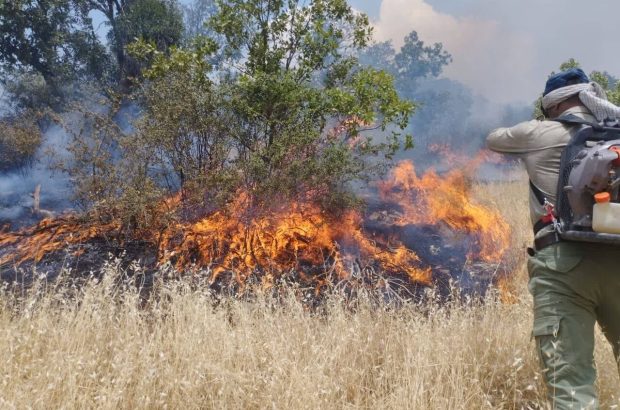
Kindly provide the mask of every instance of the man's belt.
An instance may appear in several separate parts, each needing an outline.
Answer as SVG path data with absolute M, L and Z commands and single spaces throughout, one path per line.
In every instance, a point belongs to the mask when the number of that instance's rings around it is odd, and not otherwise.
M 533 225 L 534 235 L 535 235 L 540 231 L 546 227 L 554 224 L 553 223 L 552 221 L 547 222 L 542 219 L 540 219 Z
M 557 232 L 554 231 L 541 237 L 534 240 L 535 251 L 539 251 L 562 240 Z

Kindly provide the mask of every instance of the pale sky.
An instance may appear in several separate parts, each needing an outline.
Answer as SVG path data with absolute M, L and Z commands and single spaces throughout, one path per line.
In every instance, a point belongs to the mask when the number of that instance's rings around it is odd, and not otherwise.
M 399 47 L 405 35 L 413 30 L 417 31 L 421 39 L 427 43 L 441 42 L 453 56 L 454 60 L 445 70 L 445 76 L 461 82 L 489 100 L 504 103 L 516 102 L 527 103 L 534 101 L 542 90 L 548 74 L 569 58 L 576 58 L 588 74 L 592 70 L 605 70 L 620 78 L 620 54 L 618 44 L 620 37 L 615 21 L 620 14 L 620 0 L 494 0 L 348 0 L 352 6 L 369 14 L 375 26 L 375 36 L 378 41 L 392 40 L 395 46 Z M 192 0 L 179 0 L 186 4 Z
M 368 13 L 373 18 L 377 40 L 392 40 L 397 47 L 408 32 L 417 30 L 422 40 L 429 43 L 442 42 L 444 46 L 454 57 L 454 62 L 444 71 L 447 77 L 460 81 L 478 93 L 496 102 L 529 102 L 534 100 L 544 87 L 545 78 L 564 61 L 572 57 L 576 58 L 587 72 L 594 70 L 607 70 L 613 75 L 620 76 L 620 55 L 618 48 L 619 32 L 612 16 L 620 16 L 620 0 L 594 0 L 587 2 L 570 0 L 353 0 L 354 6 Z

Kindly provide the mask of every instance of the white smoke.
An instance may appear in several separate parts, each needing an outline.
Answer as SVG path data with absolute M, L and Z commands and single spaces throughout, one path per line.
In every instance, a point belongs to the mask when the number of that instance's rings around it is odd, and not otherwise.
M 69 136 L 64 128 L 58 125 L 52 125 L 44 133 L 41 145 L 38 149 L 32 166 L 7 172 L 0 173 L 0 221 L 12 221 L 23 220 L 28 223 L 32 218 L 33 196 L 36 186 L 41 185 L 40 198 L 40 205 L 42 209 L 57 211 L 62 211 L 71 207 L 72 192 L 69 176 L 55 169 L 53 161 L 59 160 L 65 160 L 69 158 L 69 154 L 66 149 L 69 140 Z M 54 153 L 54 160 L 49 157 L 52 152 Z
M 496 102 L 504 102 L 515 101 L 515 96 L 523 96 L 522 89 L 532 89 L 530 82 L 533 74 L 535 55 L 534 41 L 532 37 L 503 29 L 497 21 L 467 17 L 459 18 L 438 12 L 423 0 L 383 0 L 379 19 L 375 24 L 376 38 L 381 41 L 392 40 L 396 47 L 400 47 L 405 36 L 413 30 L 417 31 L 423 41 L 431 44 L 437 42 L 443 43 L 445 49 L 453 55 L 453 61 L 445 70 L 445 76 L 461 82 L 487 98 Z

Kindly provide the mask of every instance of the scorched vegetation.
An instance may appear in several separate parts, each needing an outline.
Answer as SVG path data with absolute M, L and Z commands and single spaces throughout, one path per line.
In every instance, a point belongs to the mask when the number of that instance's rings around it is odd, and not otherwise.
M 0 354 L 3 359 L 3 373 L 0 382 L 0 404 L 7 408 L 91 407 L 106 408 L 388 408 L 505 409 L 544 408 L 544 393 L 536 355 L 530 343 L 531 309 L 525 290 L 524 255 L 519 249 L 507 256 L 521 264 L 508 286 L 518 289 L 511 304 L 501 302 L 491 293 L 484 302 L 427 303 L 387 307 L 368 292 L 352 302 L 336 292 L 321 309 L 309 311 L 294 289 L 282 293 L 277 300 L 262 293 L 251 300 L 220 297 L 198 283 L 180 282 L 157 283 L 156 296 L 146 300 L 132 281 L 123 284 L 124 273 L 115 262 L 105 265 L 105 278 L 75 287 L 71 285 L 71 274 L 57 282 L 41 281 L 26 294 L 4 293 L 0 310 Z M 606 408 L 618 404 L 616 364 L 607 344 L 601 336 L 596 350 L 602 405 Z M 507 211 L 517 206 L 525 210 L 526 179 L 512 183 L 476 186 L 479 196 Z M 513 241 L 530 240 L 526 211 L 509 213 L 511 225 L 525 227 L 513 233 Z

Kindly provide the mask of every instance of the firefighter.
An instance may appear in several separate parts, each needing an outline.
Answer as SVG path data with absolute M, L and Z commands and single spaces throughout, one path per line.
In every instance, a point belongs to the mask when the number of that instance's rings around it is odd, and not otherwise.
M 533 336 L 542 366 L 549 397 L 554 409 L 599 408 L 595 386 L 596 372 L 593 355 L 594 349 L 594 328 L 597 321 L 612 347 L 617 361 L 620 346 L 620 247 L 609 245 L 562 242 L 555 232 L 551 217 L 555 203 L 561 155 L 564 148 L 578 127 L 548 120 L 533 120 L 518 124 L 510 128 L 500 128 L 491 132 L 487 139 L 487 146 L 494 151 L 519 157 L 525 165 L 530 181 L 529 197 L 530 215 L 535 234 L 534 248 L 528 250 L 529 290 L 533 297 L 534 315 Z M 606 100 L 605 94 L 598 84 L 589 82 L 587 75 L 580 69 L 571 69 L 551 76 L 547 81 L 543 96 L 543 110 L 547 119 L 571 114 L 591 123 L 597 123 L 617 118 L 618 108 Z

